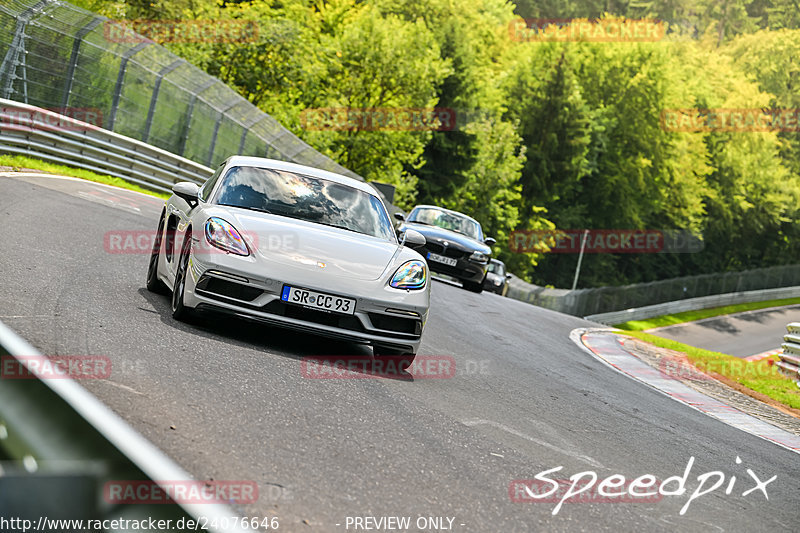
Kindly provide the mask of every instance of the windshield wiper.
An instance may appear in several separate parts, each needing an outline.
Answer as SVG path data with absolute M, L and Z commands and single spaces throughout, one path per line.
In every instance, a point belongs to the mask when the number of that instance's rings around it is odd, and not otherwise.
M 242 209 L 249 210 L 266 213 L 269 214 L 274 214 L 270 211 L 262 208 L 247 206 L 236 205 L 230 204 L 217 204 L 221 206 L 233 207 Z
M 312 222 L 331 227 L 345 230 L 361 234 L 365 234 L 363 232 L 344 226 L 331 223 L 329 223 L 318 221 L 312 221 Z

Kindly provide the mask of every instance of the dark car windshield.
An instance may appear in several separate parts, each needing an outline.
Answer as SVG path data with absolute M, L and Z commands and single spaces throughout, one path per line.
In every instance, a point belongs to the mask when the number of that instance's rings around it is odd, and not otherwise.
M 505 276 L 505 271 L 504 266 L 502 263 L 491 261 L 488 267 L 488 271 L 496 274 L 500 276 Z
M 408 221 L 437 226 L 469 237 L 478 241 L 482 241 L 482 234 L 480 226 L 476 221 L 462 215 L 436 208 L 417 208 L 409 216 Z
M 340 228 L 392 241 L 396 240 L 392 226 L 381 201 L 375 196 L 350 186 L 327 180 L 287 171 L 249 166 L 238 166 L 232 168 L 226 173 L 216 197 L 216 204 L 259 211 Z

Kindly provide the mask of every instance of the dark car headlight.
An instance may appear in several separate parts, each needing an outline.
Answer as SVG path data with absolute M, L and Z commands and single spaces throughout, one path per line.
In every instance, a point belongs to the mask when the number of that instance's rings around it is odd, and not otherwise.
M 240 233 L 228 222 L 220 218 L 212 217 L 205 223 L 205 235 L 208 242 L 212 245 L 220 249 L 233 254 L 244 256 L 248 256 L 250 253 L 246 244 Z
M 424 287 L 427 281 L 427 266 L 423 261 L 415 260 L 407 262 L 400 266 L 394 274 L 390 282 L 390 287 L 401 289 L 420 289 Z
M 488 255 L 478 251 L 475 251 L 470 255 L 469 260 L 474 262 L 483 263 L 488 263 L 489 259 Z

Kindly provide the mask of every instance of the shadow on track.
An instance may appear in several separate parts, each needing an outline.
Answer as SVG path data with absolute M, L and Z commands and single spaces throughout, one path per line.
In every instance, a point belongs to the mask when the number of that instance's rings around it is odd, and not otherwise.
M 344 341 L 278 327 L 253 320 L 233 317 L 224 313 L 205 312 L 194 314 L 191 323 L 182 322 L 173 318 L 170 304 L 170 296 L 155 294 L 142 287 L 137 291 L 150 306 L 139 307 L 141 310 L 158 314 L 163 325 L 204 338 L 219 341 L 236 347 L 255 347 L 276 355 L 304 363 L 310 361 L 320 364 L 343 360 L 357 363 L 347 365 L 347 371 L 363 374 L 368 377 L 413 382 L 413 375 L 405 371 L 388 372 L 384 374 L 368 370 L 367 365 L 371 368 L 382 366 L 374 356 L 371 349 L 366 345 Z M 366 363 L 359 368 L 358 362 Z

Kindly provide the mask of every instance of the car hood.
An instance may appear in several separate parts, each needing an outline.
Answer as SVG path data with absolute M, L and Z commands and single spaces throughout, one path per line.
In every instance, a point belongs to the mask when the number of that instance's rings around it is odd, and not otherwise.
M 423 234 L 429 240 L 436 242 L 443 240 L 459 245 L 465 249 L 473 251 L 479 251 L 488 255 L 491 251 L 490 247 L 485 244 L 464 235 L 436 226 L 415 223 L 413 222 L 405 222 L 404 226 L 415 230 Z
M 392 265 L 402 249 L 399 244 L 358 233 L 285 217 L 230 207 L 218 207 L 207 212 L 206 216 L 218 216 L 233 224 L 242 233 L 251 249 L 261 262 L 282 264 L 299 270 L 306 270 L 319 275 L 322 271 L 327 275 L 367 281 L 380 279 Z M 219 215 L 213 211 L 222 211 Z
M 486 277 L 487 281 L 489 281 L 493 283 L 497 280 L 504 281 L 505 277 L 492 272 L 487 272 Z

